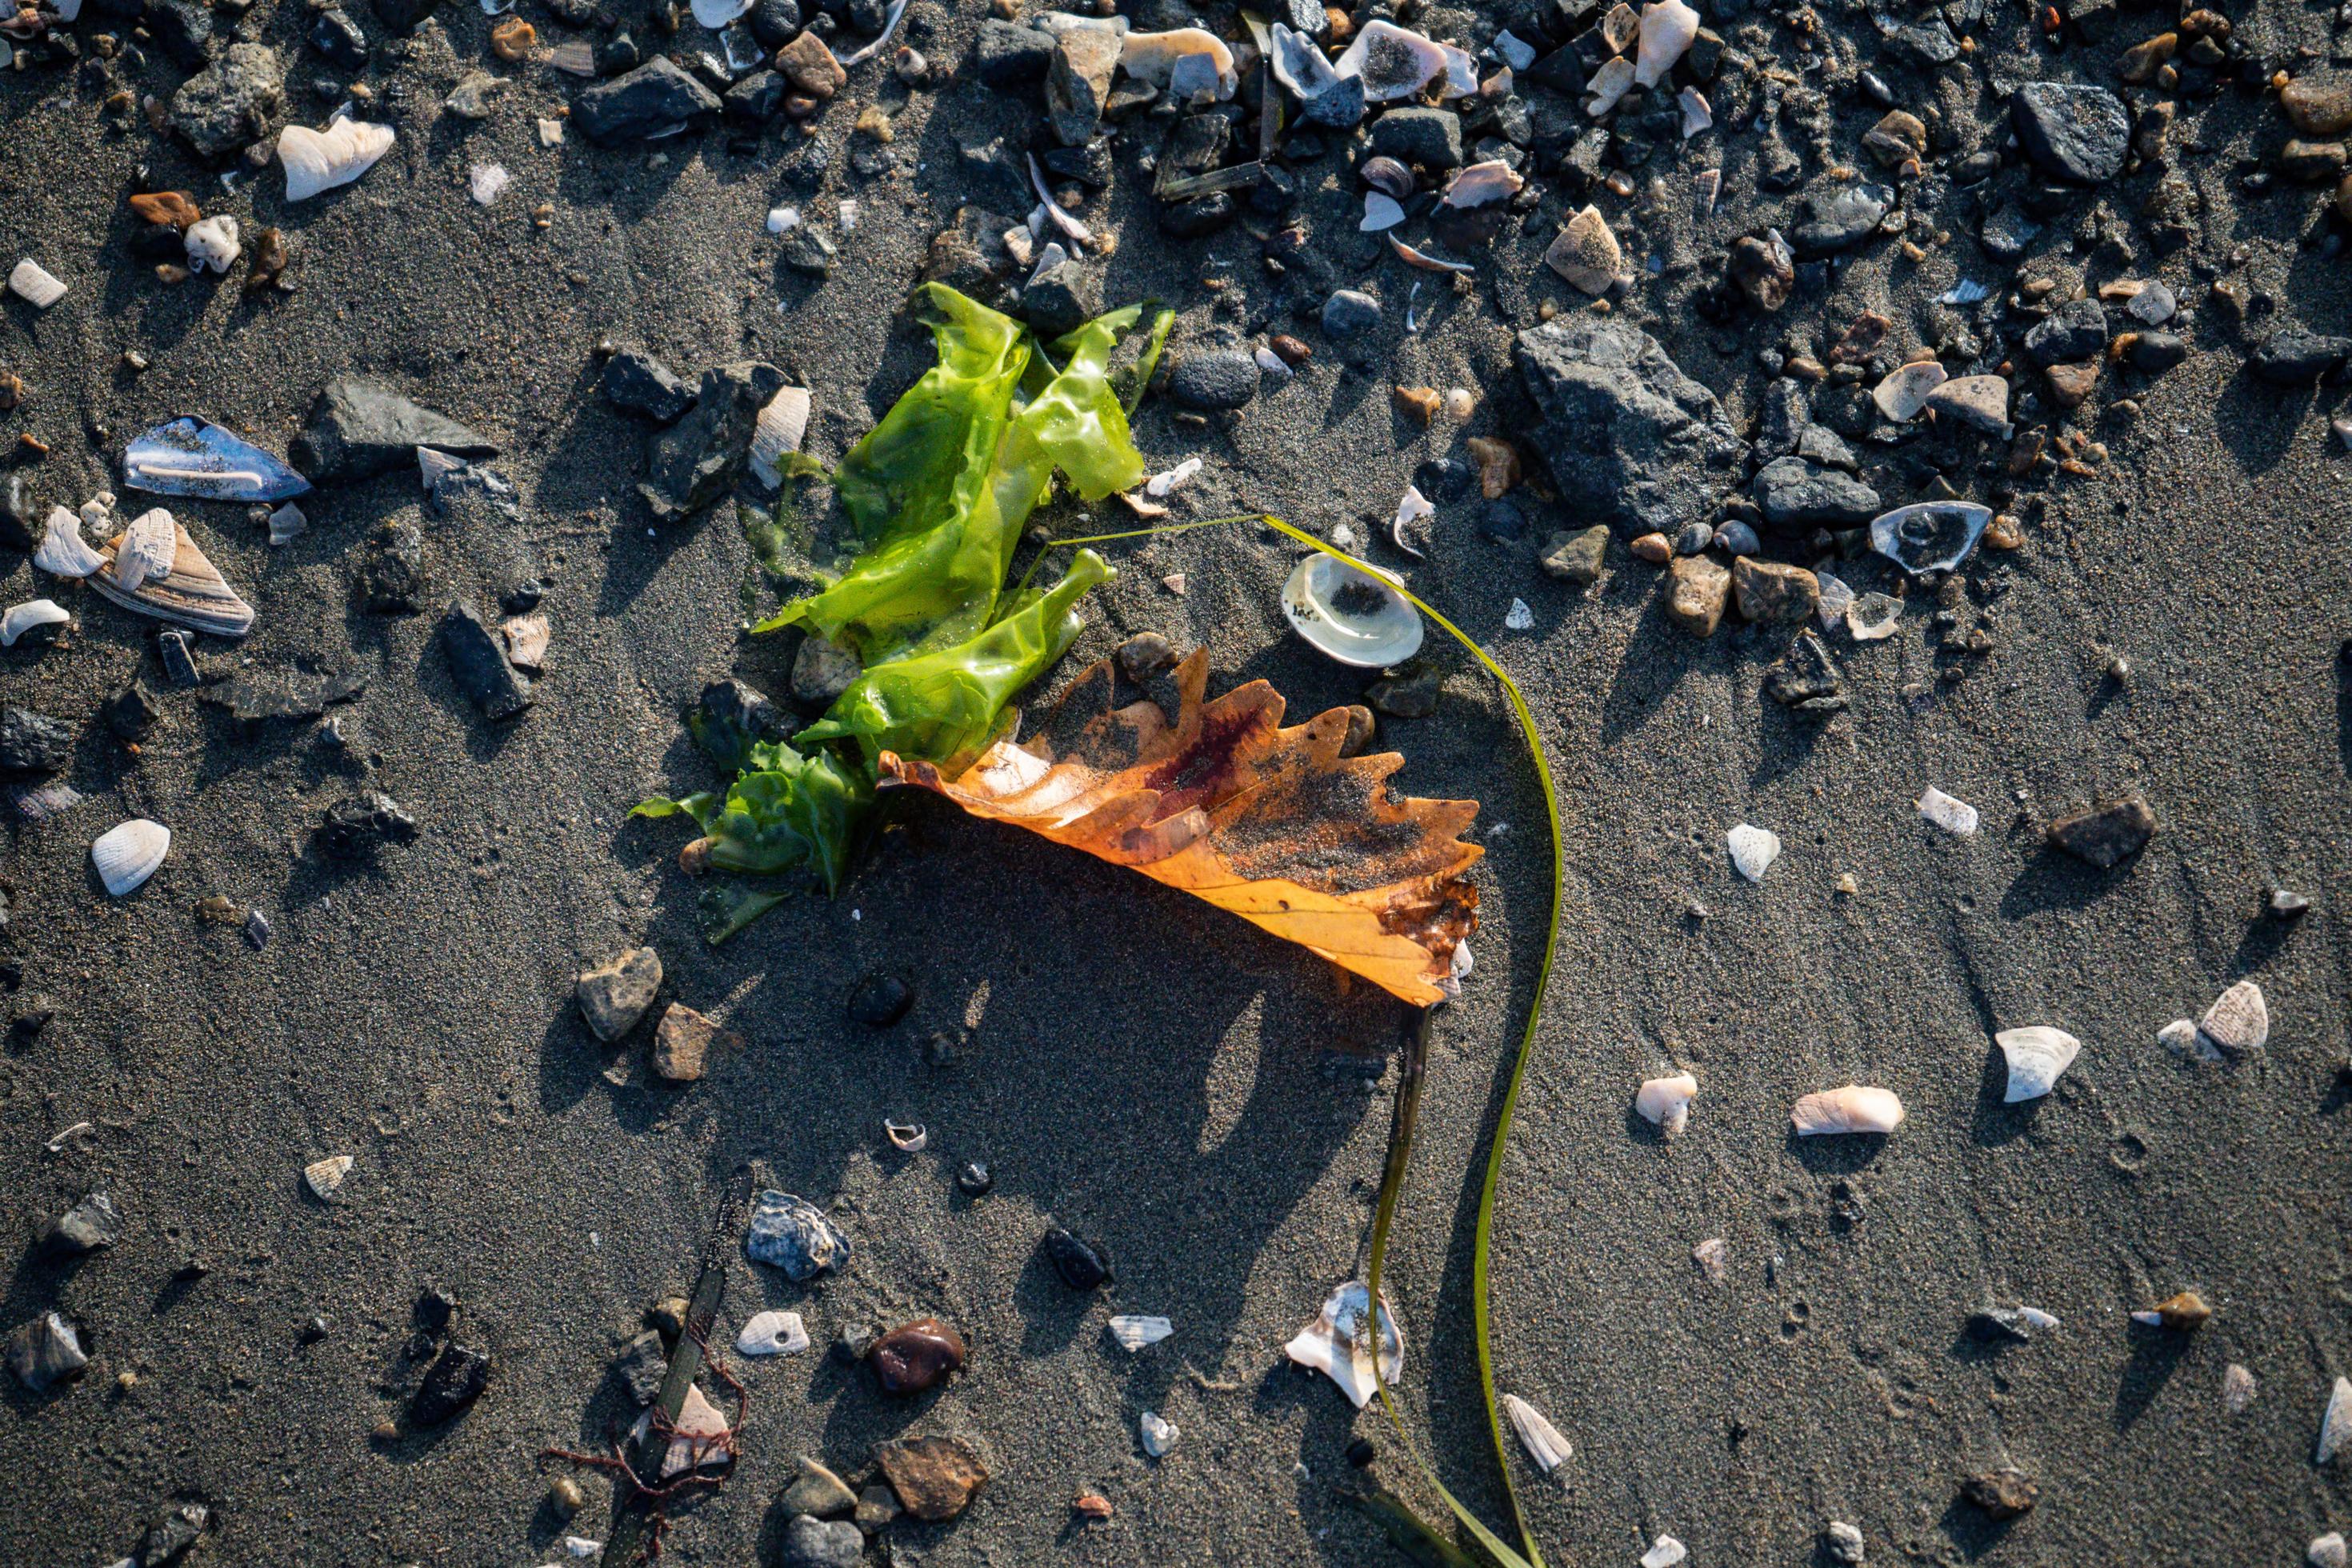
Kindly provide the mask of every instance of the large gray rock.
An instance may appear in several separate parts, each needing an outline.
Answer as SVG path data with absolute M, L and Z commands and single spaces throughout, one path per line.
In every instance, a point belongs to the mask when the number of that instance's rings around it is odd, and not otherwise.
M 676 425 L 656 434 L 650 441 L 647 480 L 637 488 L 659 521 L 681 522 L 722 498 L 740 477 L 760 409 L 785 383 L 778 368 L 761 362 L 735 362 L 705 372 L 694 409 Z
M 1633 325 L 1596 317 L 1546 324 L 1519 333 L 1515 353 L 1523 382 L 1545 421 L 1537 441 L 1570 514 L 1606 520 L 1624 539 L 1653 531 L 1668 532 L 1705 516 L 1723 483 L 1722 472 L 1742 462 L 1748 450 L 1711 391 L 1685 374 L 1650 335 Z
M 1819 526 L 1845 528 L 1869 521 L 1880 510 L 1880 498 L 1875 489 L 1850 475 L 1798 456 L 1785 456 L 1768 463 L 1756 478 L 1753 493 L 1769 526 L 1787 533 Z
M 416 447 L 424 447 L 467 458 L 495 457 L 498 446 L 471 429 L 417 405 L 378 382 L 362 376 L 339 376 L 329 382 L 314 404 L 304 429 L 289 447 L 295 466 L 313 482 L 361 480 L 415 461 Z
M 2033 82 L 2019 86 L 2011 96 L 2011 121 L 2021 143 L 2033 162 L 2050 174 L 2076 184 L 2092 184 L 2112 180 L 2121 174 L 2129 147 L 2131 119 L 2121 97 L 2107 89 L 2074 83 Z
M 625 74 L 585 89 L 575 100 L 573 121 L 590 141 L 604 144 L 675 133 L 699 119 L 719 113 L 723 106 L 720 98 L 663 55 Z
M 224 157 L 268 135 L 285 108 L 283 72 L 276 53 L 268 47 L 248 43 L 231 44 L 220 58 L 183 83 L 171 101 L 171 124 L 196 153 L 209 158 Z

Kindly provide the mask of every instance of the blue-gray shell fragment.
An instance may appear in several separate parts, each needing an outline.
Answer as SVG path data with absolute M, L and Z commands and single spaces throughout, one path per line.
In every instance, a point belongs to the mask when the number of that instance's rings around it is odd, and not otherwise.
M 1871 525 L 1871 546 L 1911 574 L 1954 570 L 1972 553 L 1993 515 L 1991 509 L 1976 503 L 1945 500 L 1906 505 L 1879 515 Z
M 129 487 L 156 494 L 235 501 L 278 501 L 310 491 L 310 483 L 281 459 L 208 421 L 183 415 L 142 435 L 128 444 L 123 456 L 124 481 Z
M 798 1196 L 771 1190 L 759 1194 L 745 1240 L 746 1252 L 752 1260 L 777 1268 L 794 1282 L 804 1282 L 824 1273 L 836 1271 L 846 1263 L 853 1250 L 849 1239 L 819 1208 Z

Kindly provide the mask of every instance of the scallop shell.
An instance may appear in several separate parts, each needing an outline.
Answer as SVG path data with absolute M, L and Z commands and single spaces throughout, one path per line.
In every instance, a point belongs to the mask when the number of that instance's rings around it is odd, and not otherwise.
M 1699 1089 L 1695 1077 L 1687 1073 L 1675 1076 L 1645 1080 L 1639 1088 L 1634 1104 L 1639 1114 L 1671 1136 L 1681 1134 L 1687 1123 L 1689 1103 Z
M 1239 83 L 1232 49 L 1206 29 L 1188 26 L 1160 32 L 1129 32 L 1123 39 L 1119 65 L 1130 77 L 1158 88 L 1170 88 L 1181 62 L 1196 58 L 1206 60 L 1204 69 L 1214 74 L 1213 93 L 1218 100 L 1231 99 Z
M 159 868 L 168 852 L 173 836 L 165 826 L 142 817 L 118 824 L 93 842 L 90 851 L 92 864 L 110 897 L 123 898 L 142 885 Z
M 357 180 L 392 148 L 396 138 L 393 128 L 345 118 L 336 120 L 323 132 L 290 124 L 279 133 L 276 151 L 287 176 L 286 201 L 298 202 Z
M 1874 403 L 1885 417 L 1897 423 L 1908 423 L 1916 418 L 1926 406 L 1928 395 L 1950 378 L 1940 363 L 1930 359 L 1902 365 L 1880 382 L 1872 394 Z
M 1171 1336 L 1174 1331 L 1172 1321 L 1165 1316 L 1125 1314 L 1112 1316 L 1108 1322 L 1108 1331 L 1118 1343 L 1129 1352 L 1138 1352 Z
M 40 598 L 12 605 L 0 619 L 0 647 L 13 647 L 27 632 L 42 626 L 68 623 L 70 615 L 52 600 Z
M 177 524 L 169 510 L 154 508 L 132 520 L 115 546 L 111 577 L 116 586 L 127 593 L 135 592 L 146 582 L 166 576 L 173 569 L 177 548 Z
M 1791 1119 L 1798 1136 L 1835 1135 L 1853 1133 L 1889 1133 L 1898 1126 L 1906 1114 L 1899 1100 L 1893 1092 L 1881 1088 L 1850 1085 L 1832 1090 L 1816 1092 L 1801 1097 L 1792 1109 Z
M 1638 56 L 1633 79 L 1638 85 L 1647 88 L 1655 86 L 1691 47 L 1701 22 L 1697 12 L 1680 0 L 1658 0 L 1644 6 L 1640 19 Z
M 133 588 L 122 586 L 107 572 L 93 573 L 87 581 L 103 596 L 128 609 L 200 631 L 229 638 L 242 637 L 250 631 L 255 617 L 253 608 L 231 588 L 182 525 L 173 520 L 173 551 L 162 575 L 143 575 Z M 128 530 L 103 553 L 103 560 L 118 560 L 132 535 Z M 158 509 L 132 523 L 133 531 L 155 516 L 171 517 Z
M 87 544 L 80 532 L 79 519 L 61 506 L 52 508 L 42 542 L 32 557 L 35 566 L 53 575 L 68 578 L 87 578 L 104 563 L 104 557 Z
M 2260 1048 L 2266 1044 L 2270 1029 L 2265 1000 L 2259 985 L 2252 980 L 2242 980 L 2226 990 L 2199 1022 L 2199 1033 L 2226 1054 L 2240 1055 Z
M 1326 1373 L 1360 1410 L 1377 1392 L 1371 1356 L 1369 1289 L 1361 1280 L 1350 1279 L 1333 1290 L 1316 1318 L 1286 1345 L 1286 1352 L 1294 1363 Z M 1402 1374 L 1403 1339 L 1385 1292 L 1377 1314 L 1380 1326 L 1379 1380 L 1392 1383 Z
M 1917 804 L 1918 816 L 1932 825 L 1958 837 L 1972 837 L 1979 826 L 1979 815 L 1975 807 L 1930 785 L 1924 792 Z
M 1741 823 L 1727 832 L 1726 845 L 1735 868 L 1749 882 L 1760 882 L 1780 852 L 1781 841 L 1771 830 Z
M 2054 1027 L 2036 1026 L 2000 1031 L 1994 1037 L 2006 1060 L 2008 1074 L 2003 1103 L 2014 1104 L 2047 1096 L 2082 1048 L 2078 1039 Z
M 2316 1447 L 2315 1463 L 2324 1466 L 2331 1462 L 2352 1437 L 2352 1380 L 2340 1376 L 2336 1380 L 2324 1413 Z
M 1448 184 L 1441 205 L 1449 208 L 1470 209 L 1509 199 L 1523 188 L 1526 180 L 1502 160 L 1487 160 L 1462 169 Z
M 38 310 L 46 310 L 63 298 L 68 287 L 30 258 L 23 258 L 12 269 L 7 280 L 9 289 Z
M 221 215 L 205 218 L 188 227 L 183 243 L 189 268 L 197 273 L 208 268 L 225 275 L 242 251 L 239 224 L 234 216 Z
M 1339 662 L 1356 668 L 1384 668 L 1411 659 L 1421 646 L 1424 631 L 1420 616 L 1386 574 L 1362 569 L 1318 552 L 1300 562 L 1285 585 L 1281 605 L 1294 630 L 1311 646 Z
M 759 413 L 750 449 L 750 464 L 755 475 L 765 487 L 777 489 L 782 478 L 776 465 L 786 455 L 799 452 L 811 411 L 811 394 L 803 388 L 787 386 L 780 389 Z
M 1572 1457 L 1572 1446 L 1532 1405 L 1514 1394 L 1504 1394 L 1499 1400 L 1515 1433 L 1533 1463 L 1547 1478 Z
M 1447 96 L 1462 96 L 1477 90 L 1476 65 L 1465 52 L 1380 19 L 1368 21 L 1333 67 L 1338 79 L 1360 78 L 1367 101 L 1384 102 L 1417 97 L 1425 86 L 1442 76 L 1447 78 Z
M 355 1157 L 348 1155 L 335 1155 L 323 1158 L 306 1166 L 303 1174 L 305 1184 L 315 1197 L 323 1202 L 331 1202 L 355 1164 Z

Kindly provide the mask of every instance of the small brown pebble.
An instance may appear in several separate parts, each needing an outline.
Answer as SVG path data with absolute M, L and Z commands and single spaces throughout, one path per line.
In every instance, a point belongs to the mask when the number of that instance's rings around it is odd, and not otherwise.
M 1393 389 L 1397 405 L 1425 426 L 1433 420 L 1440 404 L 1439 395 L 1433 388 L 1398 386 Z
M 1347 732 L 1341 742 L 1340 755 L 1345 758 L 1361 754 L 1377 734 L 1377 720 L 1369 707 L 1355 703 L 1347 709 L 1349 721 Z
M 888 143 L 894 139 L 895 132 L 889 117 L 877 105 L 869 105 L 860 111 L 855 123 L 855 131 L 882 143 Z
M 1287 364 L 1297 368 L 1312 359 L 1313 352 L 1310 346 L 1297 338 L 1286 334 L 1276 334 L 1269 341 L 1269 345 L 1275 353 Z
M 784 100 L 782 107 L 786 118 L 796 121 L 807 121 L 816 113 L 820 106 L 816 99 L 802 94 L 793 94 Z M 811 133 L 814 133 L 814 127 L 810 127 Z
M 2095 387 L 2099 374 L 2099 363 L 2095 360 L 2075 363 L 2053 363 L 2045 369 L 2053 401 L 2063 407 L 2069 408 L 2079 406 Z
M 1325 12 L 1329 29 L 1328 41 L 1333 44 L 1343 43 L 1353 35 L 1354 22 L 1351 14 L 1346 9 L 1334 5 L 1326 5 Z
M 371 1430 L 371 1438 L 379 1442 L 389 1442 L 397 1439 L 400 1434 L 396 1423 L 389 1418 L 378 1422 Z
M 501 59 L 512 62 L 527 59 L 537 40 L 536 30 L 530 23 L 518 16 L 509 16 L 492 28 L 490 35 L 490 49 Z
M 1628 547 L 1637 558 L 1653 564 L 1663 565 L 1674 557 L 1672 542 L 1664 532 L 1654 532 L 1638 537 Z
M 191 276 L 189 269 L 177 264 L 164 263 L 156 266 L 154 271 L 157 278 L 165 284 L 173 285 L 186 281 Z
M 962 1367 L 966 1355 L 965 1342 L 953 1328 L 934 1318 L 924 1318 L 904 1324 L 877 1339 L 867 1354 L 885 1392 L 901 1396 L 924 1392 Z
M 202 218 L 201 211 L 186 194 L 176 191 L 135 194 L 129 198 L 129 204 L 135 214 L 149 223 L 185 228 Z
M 547 1506 L 561 1519 L 569 1520 L 585 1506 L 586 1499 L 583 1491 L 576 1480 L 569 1477 L 558 1476 L 551 1480 L 547 1494 Z
M 34 458 L 45 458 L 52 450 L 48 445 L 28 431 L 19 435 L 18 443 L 19 451 L 26 457 Z
M 2022 534 L 2017 519 L 2010 514 L 1997 514 L 1988 526 L 1983 541 L 1987 548 L 1997 551 L 2012 551 L 2021 547 Z
M 2032 1510 L 2038 1500 L 2038 1488 L 2021 1471 L 2011 1467 L 1968 1478 L 1961 1488 L 1963 1500 L 1982 1510 L 1993 1520 L 2011 1519 Z
M 2184 1290 L 2156 1305 L 2151 1310 L 2161 1325 L 2168 1329 L 2185 1331 L 2196 1330 L 2213 1316 L 2212 1308 L 2194 1290 Z
M 1485 499 L 1493 500 L 1505 495 L 1517 485 L 1521 478 L 1521 465 L 1517 450 L 1507 442 L 1497 438 L 1474 437 L 1467 439 L 1467 447 L 1479 471 L 1482 493 Z
M 657 1300 L 646 1311 L 645 1321 L 667 1340 L 673 1341 L 682 1332 L 688 1308 L 688 1300 L 679 1296 L 669 1296 Z
M 1072 1504 L 1074 1512 L 1088 1520 L 1098 1521 L 1109 1521 L 1114 1515 L 1114 1507 L 1108 1499 L 1097 1494 L 1090 1493 L 1078 1496 Z
M 542 230 L 551 227 L 554 216 L 554 208 L 551 203 L 542 203 L 533 209 L 531 216 L 534 227 Z
M 19 375 L 10 373 L 0 375 L 0 412 L 12 411 L 19 406 L 23 399 L 23 383 Z

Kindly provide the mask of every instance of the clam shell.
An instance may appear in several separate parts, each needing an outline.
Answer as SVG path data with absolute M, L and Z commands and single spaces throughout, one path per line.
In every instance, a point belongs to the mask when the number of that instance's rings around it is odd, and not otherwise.
M 1975 807 L 1930 785 L 1924 792 L 1917 804 L 1917 810 L 1921 817 L 1932 825 L 1958 837 L 1972 837 L 1979 825 L 1979 815 Z
M 2035 1026 L 2000 1031 L 1994 1037 L 2007 1062 L 2007 1082 L 2003 1103 L 2015 1104 L 2046 1096 L 2081 1050 L 2080 1042 L 2069 1034 L 2051 1026 Z
M 1373 1397 L 1377 1388 L 1371 1357 L 1370 1296 L 1364 1282 L 1351 1279 L 1333 1290 L 1316 1318 L 1284 1347 L 1293 1363 L 1326 1373 L 1360 1410 Z M 1392 1383 L 1402 1374 L 1403 1339 L 1385 1292 L 1377 1315 L 1380 1326 L 1379 1380 Z
M 799 452 L 811 411 L 811 394 L 803 388 L 787 386 L 779 390 L 758 415 L 750 450 L 750 464 L 759 480 L 772 489 L 781 486 L 782 476 L 776 465 L 785 455 Z
M 23 258 L 12 269 L 7 280 L 9 289 L 38 310 L 47 310 L 65 296 L 68 287 L 30 258 Z
M 1570 217 L 1546 251 L 1544 260 L 1554 271 L 1581 291 L 1596 297 L 1607 292 L 1616 280 L 1622 267 L 1622 249 L 1609 224 L 1594 205 L 1588 205 Z
M 1172 1335 L 1175 1330 L 1171 1321 L 1163 1315 L 1112 1315 L 1107 1325 L 1114 1339 L 1129 1352 L 1137 1352 Z
M 1781 841 L 1772 830 L 1741 823 L 1727 832 L 1726 846 L 1735 868 L 1743 878 L 1751 882 L 1760 882 L 1780 852 Z
M 1874 403 L 1886 418 L 1898 423 L 1908 423 L 1916 418 L 1926 406 L 1928 395 L 1950 378 L 1940 363 L 1931 360 L 1904 364 L 1882 380 L 1872 394 Z
M 1384 155 L 1377 155 L 1367 160 L 1359 169 L 1360 177 L 1376 190 L 1400 202 L 1410 197 L 1415 190 L 1415 180 L 1410 170 L 1397 159 Z
M 1368 101 L 1383 102 L 1412 98 L 1439 76 L 1446 76 L 1450 97 L 1476 91 L 1475 64 L 1466 53 L 1378 18 L 1367 22 L 1332 68 L 1339 79 L 1360 78 Z
M 1643 88 L 1654 87 L 1690 47 L 1695 40 L 1700 22 L 1698 13 L 1681 0 L 1657 0 L 1643 7 L 1639 24 L 1639 45 L 1633 79 Z
M 10 606 L 0 619 L 0 647 L 12 647 L 27 632 L 39 626 L 70 622 L 70 615 L 52 600 L 40 598 Z
M 32 557 L 35 566 L 53 575 L 68 578 L 87 578 L 104 565 L 104 557 L 88 544 L 81 535 L 79 518 L 60 506 L 51 509 L 43 540 Z
M 165 826 L 144 818 L 134 818 L 119 825 L 94 840 L 90 851 L 93 866 L 110 897 L 121 898 L 137 889 L 157 871 L 169 851 L 172 835 Z
M 1119 65 L 1130 77 L 1159 88 L 1169 88 L 1181 62 L 1195 58 L 1205 60 L 1205 69 L 1214 74 L 1213 95 L 1220 100 L 1232 98 L 1239 81 L 1231 48 L 1206 29 L 1188 26 L 1160 32 L 1130 32 L 1123 39 Z
M 195 630 L 230 638 L 242 637 L 250 631 L 255 617 L 253 609 L 228 585 L 182 524 L 173 521 L 174 549 L 163 574 L 142 576 L 134 587 L 124 587 L 108 572 L 93 573 L 87 581 L 103 596 L 128 609 Z M 103 552 L 103 560 L 120 560 L 123 545 L 133 537 L 128 531 Z M 133 528 L 155 516 L 170 517 L 159 510 L 140 518 Z
M 2339 1376 L 2335 1382 L 2324 1413 L 2315 1450 L 2315 1463 L 2324 1466 L 2331 1462 L 2352 1436 L 2352 1380 Z
M 2259 985 L 2252 980 L 2242 980 L 2226 990 L 2199 1022 L 2199 1032 L 2221 1050 L 2232 1056 L 2257 1050 L 2266 1044 L 2270 1027 L 2265 1001 Z
M 226 500 L 276 501 L 308 492 L 311 488 L 307 480 L 280 459 L 210 422 L 194 416 L 180 416 L 141 435 L 127 444 L 122 458 L 124 481 L 128 487 L 157 494 Z
M 1807 1094 L 1797 1101 L 1790 1115 L 1794 1128 L 1799 1136 L 1836 1135 L 1853 1133 L 1889 1133 L 1900 1124 L 1906 1112 L 1895 1093 L 1882 1088 L 1850 1085 L 1835 1089 Z
M 1699 1089 L 1695 1077 L 1687 1073 L 1646 1080 L 1639 1088 L 1634 1104 L 1638 1113 L 1670 1136 L 1682 1133 L 1687 1122 L 1689 1103 Z
M 278 137 L 277 153 L 286 174 L 286 201 L 298 202 L 357 180 L 393 147 L 396 136 L 393 128 L 346 118 L 334 121 L 323 132 L 299 125 L 288 125 Z
M 242 251 L 239 224 L 234 216 L 221 215 L 205 218 L 187 228 L 183 244 L 190 270 L 201 273 L 207 268 L 225 275 Z
M 1411 659 L 1423 642 L 1423 627 L 1419 613 L 1398 592 L 1391 579 L 1318 552 L 1301 560 L 1285 585 L 1281 606 L 1293 629 L 1311 646 L 1339 662 L 1356 668 L 1382 668 Z
M 177 550 L 177 524 L 169 510 L 154 508 L 133 519 L 115 545 L 111 579 L 125 593 L 134 592 L 150 580 L 163 578 L 172 571 Z
M 1572 1457 L 1572 1446 L 1531 1404 L 1515 1394 L 1504 1394 L 1499 1401 L 1520 1443 L 1537 1468 L 1548 1478 Z

